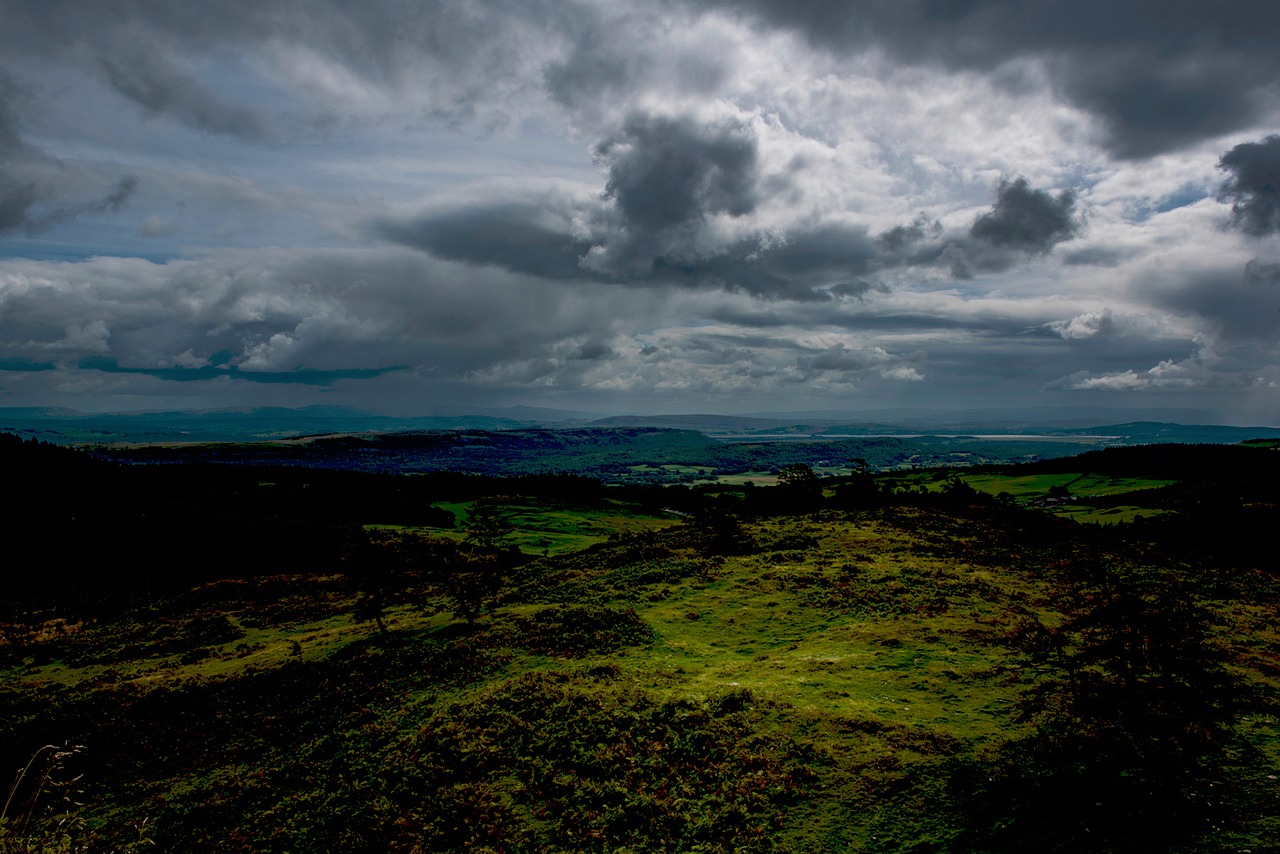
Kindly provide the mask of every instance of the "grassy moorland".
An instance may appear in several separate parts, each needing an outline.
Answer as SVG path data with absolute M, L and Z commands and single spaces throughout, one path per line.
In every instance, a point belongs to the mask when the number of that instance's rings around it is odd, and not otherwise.
M 522 495 L 507 481 L 487 496 L 435 497 L 425 518 L 360 522 L 364 534 L 332 559 L 278 573 L 270 565 L 192 584 L 141 604 L 92 613 L 12 602 L 0 646 L 0 751 L 15 771 L 46 744 L 5 809 L 0 851 L 71 850 L 633 852 L 1274 851 L 1280 835 L 1278 580 L 1263 548 L 1198 546 L 1175 532 L 1208 519 L 1229 483 L 1087 471 L 840 479 L 671 495 L 679 514 L 626 494 Z M 1128 525 L 1079 524 L 1033 504 L 1054 485 L 1097 497 L 1147 495 L 1164 515 Z M 1264 519 L 1264 487 L 1233 479 L 1239 525 Z M 471 621 L 464 612 L 473 592 L 480 610 Z M 468 586 L 475 571 L 494 583 Z

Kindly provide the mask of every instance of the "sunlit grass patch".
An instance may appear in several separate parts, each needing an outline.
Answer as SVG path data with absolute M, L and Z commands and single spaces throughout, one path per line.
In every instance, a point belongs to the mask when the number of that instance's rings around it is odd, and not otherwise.
M 1096 524 L 1106 524 L 1129 523 L 1140 518 L 1153 518 L 1170 512 L 1156 508 L 1147 508 L 1129 505 L 1101 508 L 1093 507 L 1085 504 L 1063 505 L 1052 509 L 1053 514 L 1081 523 Z
M 679 523 L 669 516 L 655 516 L 636 512 L 631 508 L 607 501 L 601 507 L 567 507 L 556 502 L 514 499 L 496 504 L 497 511 L 513 528 L 509 540 L 526 554 L 559 555 L 581 550 L 605 541 L 611 536 L 644 531 L 656 531 Z M 380 525 L 367 527 L 380 530 L 411 531 L 461 541 L 466 538 L 466 528 L 474 502 L 451 502 L 432 505 L 451 512 L 457 520 L 456 528 L 450 529 Z
M 714 482 L 726 485 L 743 485 L 747 483 L 752 483 L 759 486 L 771 486 L 777 484 L 777 474 L 766 471 L 750 471 L 741 473 L 721 474 L 715 478 Z
M 704 581 L 684 585 L 671 596 L 640 610 L 659 638 L 644 660 L 658 662 L 665 677 L 652 680 L 651 687 L 688 696 L 705 697 L 742 687 L 776 701 L 824 715 L 876 717 L 993 739 L 1007 723 L 1008 702 L 1016 690 L 1006 666 L 1010 651 L 985 640 L 973 641 L 974 608 L 966 608 L 962 614 L 898 615 L 825 607 L 812 594 L 852 562 L 884 580 L 907 579 L 916 587 L 946 582 L 947 561 L 932 561 L 889 547 L 906 545 L 900 537 L 865 525 L 827 524 L 808 550 L 726 558 Z M 802 536 L 812 523 L 768 524 L 755 532 L 763 539 Z M 950 569 L 966 581 L 988 570 Z M 994 620 L 1004 612 L 998 603 L 979 612 Z M 899 595 L 905 602 L 916 593 L 903 584 Z
M 1064 473 L 1062 474 L 1012 475 L 994 474 L 962 474 L 959 478 L 978 491 L 993 495 L 1007 493 L 1017 498 L 1046 497 L 1054 487 L 1064 488 L 1073 496 L 1081 497 L 1114 495 L 1151 489 L 1171 485 L 1175 481 L 1133 477 L 1119 477 L 1096 474 Z

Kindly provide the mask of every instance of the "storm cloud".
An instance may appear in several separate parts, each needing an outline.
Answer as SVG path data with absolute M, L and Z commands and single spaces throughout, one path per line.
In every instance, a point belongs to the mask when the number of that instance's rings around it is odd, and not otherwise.
M 572 235 L 573 210 L 571 201 L 559 194 L 547 193 L 540 198 L 513 198 L 502 202 L 468 204 L 429 212 L 404 220 L 385 218 L 373 224 L 373 232 L 386 239 L 428 252 L 440 258 L 480 265 L 494 265 L 515 272 L 553 279 L 583 278 L 589 275 L 580 264 L 580 258 L 590 249 L 589 243 Z
M 1043 190 L 1032 190 L 1026 178 L 1019 178 L 1012 181 L 1002 181 L 997 190 L 997 200 L 992 210 L 978 218 L 970 228 L 970 236 L 977 240 L 999 247 L 1030 253 L 1048 252 L 1055 244 L 1074 237 L 1080 227 L 1074 217 L 1075 196 L 1071 191 L 1062 191 L 1055 197 Z
M 1232 225 L 1250 236 L 1261 237 L 1280 232 L 1280 135 L 1272 135 L 1259 142 L 1241 143 L 1224 154 L 1219 162 L 1219 168 L 1229 173 L 1229 177 L 1219 191 L 1219 200 L 1232 202 Z
M 615 274 L 642 273 L 660 264 L 686 264 L 717 253 L 714 236 L 707 235 L 709 224 L 718 216 L 736 218 L 752 213 L 758 204 L 756 143 L 750 128 L 733 119 L 703 124 L 684 117 L 634 115 L 627 119 L 617 134 L 598 143 L 594 154 L 608 174 L 603 196 L 617 214 L 616 231 L 593 251 L 587 263 L 598 270 Z

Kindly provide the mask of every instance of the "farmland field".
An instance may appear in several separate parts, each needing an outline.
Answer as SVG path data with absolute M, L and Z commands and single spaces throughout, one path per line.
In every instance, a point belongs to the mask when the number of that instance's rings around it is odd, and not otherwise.
M 1065 488 L 1073 495 L 1084 497 L 1117 494 L 1157 488 L 1169 485 L 1175 481 L 1145 478 L 1119 477 L 1080 473 L 1031 475 L 965 474 L 960 478 L 979 491 L 992 495 L 1006 492 L 1017 498 L 1042 497 L 1048 495 L 1051 488 L 1056 487 Z

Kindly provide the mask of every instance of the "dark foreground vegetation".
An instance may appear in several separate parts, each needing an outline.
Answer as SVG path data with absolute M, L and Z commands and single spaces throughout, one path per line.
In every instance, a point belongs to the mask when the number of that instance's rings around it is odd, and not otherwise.
M 282 851 L 1159 852 L 1280 851 L 1280 646 L 1277 641 L 1280 582 L 1271 544 L 1280 453 L 1266 446 L 1133 448 L 1009 469 L 878 472 L 856 460 L 842 477 L 819 477 L 803 463 L 779 464 L 776 485 L 619 486 L 569 474 L 487 479 L 456 474 L 398 475 L 252 465 L 123 466 L 73 451 L 1 436 L 7 580 L 0 606 L 0 767 L 12 769 L 14 788 L 0 815 L 0 852 L 53 850 Z

